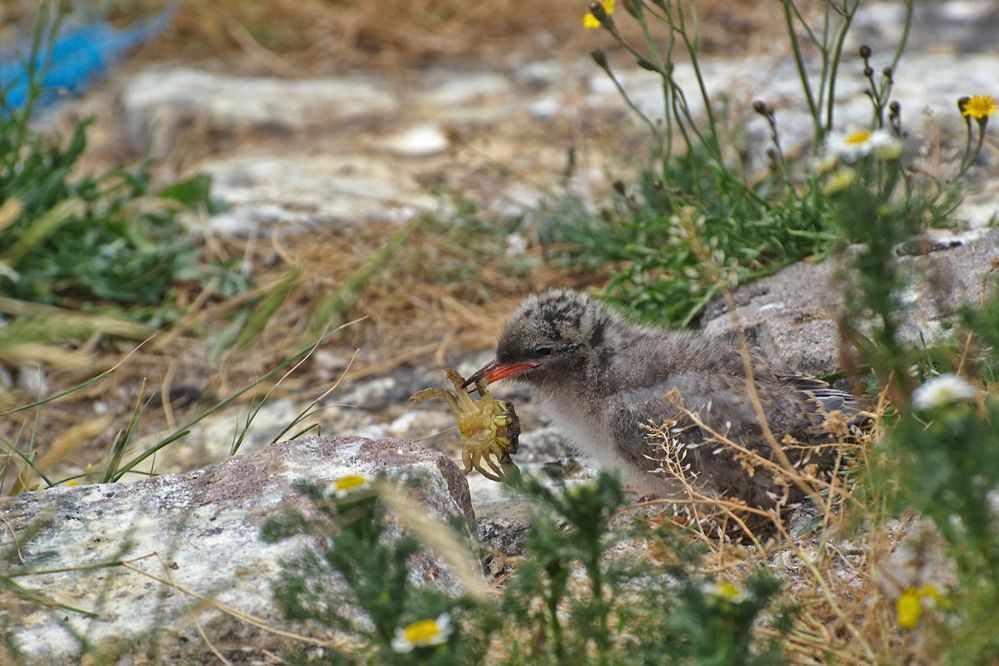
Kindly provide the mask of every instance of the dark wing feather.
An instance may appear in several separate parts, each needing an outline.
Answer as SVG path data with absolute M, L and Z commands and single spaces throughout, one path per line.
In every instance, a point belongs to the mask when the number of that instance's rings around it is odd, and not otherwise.
M 810 408 L 806 415 L 812 426 L 804 436 L 822 439 L 827 439 L 828 433 L 823 426 L 829 414 L 835 410 L 846 416 L 848 426 L 852 428 L 862 428 L 869 420 L 868 410 L 870 406 L 865 400 L 859 399 L 848 392 L 834 388 L 824 381 L 817 378 L 794 374 L 777 374 L 776 378 L 780 384 L 789 389 L 788 393 L 799 400 L 803 400 Z
M 744 382 L 740 379 L 719 375 L 708 376 L 690 373 L 673 376 L 667 382 L 616 396 L 610 405 L 612 429 L 616 445 L 621 453 L 645 469 L 655 470 L 663 466 L 665 457 L 674 456 L 690 467 L 685 472 L 688 481 L 694 480 L 724 494 L 740 498 L 756 506 L 772 505 L 777 492 L 772 477 L 766 470 L 757 468 L 752 475 L 747 472 L 735 449 L 713 438 L 713 431 L 769 459 L 773 453 L 761 435 L 758 419 L 746 395 Z M 649 432 L 642 424 L 670 425 L 671 440 L 665 447 L 663 442 L 649 438 Z M 685 411 L 666 398 L 666 394 L 674 389 L 679 392 L 684 407 L 695 413 L 706 428 L 699 427 Z

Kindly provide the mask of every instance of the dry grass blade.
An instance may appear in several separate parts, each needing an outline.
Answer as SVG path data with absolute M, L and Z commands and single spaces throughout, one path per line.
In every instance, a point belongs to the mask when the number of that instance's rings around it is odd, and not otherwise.
M 788 638 L 788 650 L 804 663 L 824 663 L 821 655 L 833 652 L 849 655 L 848 661 L 875 662 L 876 649 L 895 628 L 890 622 L 872 635 L 871 603 L 882 598 L 876 582 L 878 562 L 895 548 L 877 545 L 883 530 L 876 526 L 859 538 L 869 544 L 863 561 L 855 565 L 834 544 L 833 533 L 850 518 L 846 509 L 853 508 L 868 516 L 871 508 L 859 503 L 845 477 L 838 473 L 843 465 L 842 455 L 837 457 L 836 472 L 828 482 L 795 468 L 788 472 L 778 463 L 729 439 L 705 424 L 694 411 L 683 409 L 685 416 L 718 445 L 730 449 L 753 465 L 784 476 L 796 475 L 826 497 L 817 507 L 821 518 L 816 525 L 817 535 L 804 544 L 802 534 L 792 536 L 780 515 L 774 511 L 765 511 L 723 498 L 711 496 L 699 489 L 696 477 L 690 477 L 682 458 L 676 457 L 668 425 L 648 427 L 651 437 L 661 441 L 666 455 L 663 472 L 679 481 L 689 496 L 684 499 L 666 499 L 637 504 L 631 509 L 657 504 L 683 508 L 692 520 L 686 524 L 711 552 L 707 568 L 718 570 L 754 563 L 770 568 L 781 578 L 804 576 L 812 581 L 794 592 L 793 599 L 803 607 L 797 628 Z M 778 538 L 774 541 L 763 542 L 744 519 L 747 515 L 765 519 L 772 525 Z M 830 445 L 842 450 L 856 450 L 862 458 L 876 434 L 867 433 L 858 444 L 839 442 Z M 728 523 L 734 524 L 753 547 L 747 548 L 728 543 Z M 822 629 L 822 636 L 802 630 L 805 625 Z M 886 406 L 883 399 L 874 417 L 880 419 Z M 845 641 L 841 631 L 851 638 Z
M 332 385 L 318 396 L 299 412 L 293 420 L 272 439 L 272 444 L 277 442 L 288 432 L 311 414 L 314 407 L 340 386 L 355 360 L 357 355 L 356 349 L 353 355 L 340 375 Z M 292 438 L 296 439 L 304 433 L 299 433 Z
M 121 318 L 104 315 L 93 314 L 5 297 L 0 297 L 0 312 L 17 317 L 35 317 L 43 321 L 48 329 L 60 333 L 59 337 L 73 337 L 82 338 L 95 333 L 140 340 L 146 339 L 155 333 L 155 329 Z
M 375 485 L 378 496 L 407 529 L 411 530 L 423 543 L 440 556 L 449 564 L 469 595 L 479 601 L 487 601 L 491 596 L 490 590 L 482 576 L 478 561 L 462 542 L 460 538 L 453 530 L 436 519 L 431 517 L 423 507 L 404 491 L 390 483 L 381 482 Z
M 341 640 L 329 639 L 318 639 L 271 626 L 266 620 L 227 605 L 215 599 L 207 597 L 173 581 L 169 577 L 161 577 L 139 568 L 132 563 L 138 560 L 154 556 L 159 558 L 159 553 L 152 553 L 142 557 L 120 562 L 118 565 L 135 573 L 164 585 L 185 595 L 196 599 L 199 603 L 197 607 L 205 610 L 217 610 L 231 616 L 236 619 L 275 635 L 308 644 L 342 650 L 354 647 L 353 643 Z M 161 566 L 165 572 L 169 572 L 169 567 L 160 559 Z
M 239 351 L 246 350 L 259 336 L 270 319 L 275 314 L 298 284 L 302 275 L 302 268 L 299 264 L 291 268 L 287 273 L 256 305 L 244 324 L 235 343 L 235 348 Z
M 5 416 L 32 409 L 61 399 L 83 390 L 87 387 L 102 380 L 120 368 L 152 338 L 148 338 L 144 340 L 110 368 L 87 380 L 81 383 L 47 397 L 19 407 L 0 412 L 0 416 Z
M 426 218 L 418 217 L 391 236 L 389 240 L 363 265 L 343 282 L 340 287 L 317 305 L 311 329 L 317 332 L 339 324 L 344 312 L 352 306 L 368 282 L 376 275 L 383 270 L 392 258 L 405 244 L 409 238 L 424 222 Z
M 0 344 L 0 359 L 15 365 L 26 362 L 38 362 L 47 364 L 58 368 L 76 371 L 85 370 L 92 367 L 94 361 L 88 354 L 67 350 L 61 347 L 36 343 L 18 343 L 6 345 Z

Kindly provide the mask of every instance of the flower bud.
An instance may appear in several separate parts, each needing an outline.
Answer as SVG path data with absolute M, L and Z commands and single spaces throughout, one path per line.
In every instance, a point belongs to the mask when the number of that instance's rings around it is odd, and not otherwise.
M 648 71 L 659 72 L 659 68 L 654 64 L 648 60 L 644 58 L 639 58 L 636 63 L 643 69 Z
M 589 12 L 603 25 L 609 18 L 605 8 L 601 2 L 595 2 L 589 5 Z
M 606 55 L 604 51 L 600 49 L 596 49 L 590 52 L 591 57 L 598 66 L 603 69 L 608 69 L 608 61 Z
M 860 47 L 859 52 L 860 56 L 866 60 L 866 59 L 870 58 L 872 54 L 872 50 L 870 46 L 865 44 Z

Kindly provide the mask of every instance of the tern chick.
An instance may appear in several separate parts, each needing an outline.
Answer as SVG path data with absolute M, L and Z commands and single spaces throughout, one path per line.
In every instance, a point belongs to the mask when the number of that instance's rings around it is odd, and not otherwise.
M 618 470 L 636 490 L 674 498 L 682 487 L 667 469 L 682 470 L 686 482 L 710 493 L 738 498 L 754 506 L 769 509 L 802 496 L 768 465 L 754 465 L 750 457 L 722 440 L 728 440 L 770 461 L 776 460 L 749 396 L 741 351 L 695 331 L 674 331 L 630 322 L 607 306 L 573 290 L 553 289 L 531 296 L 522 303 L 505 324 L 494 359 L 469 378 L 465 385 L 515 378 L 531 385 L 553 424 L 572 445 L 604 466 Z M 829 469 L 835 459 L 832 447 L 816 447 L 830 441 L 826 416 L 837 410 L 849 421 L 858 417 L 859 408 L 852 396 L 814 378 L 780 373 L 753 359 L 755 386 L 768 424 L 778 443 L 790 435 L 798 444 L 783 447 L 788 460 L 796 467 L 814 463 L 818 470 Z M 650 437 L 649 426 L 666 426 L 667 439 Z

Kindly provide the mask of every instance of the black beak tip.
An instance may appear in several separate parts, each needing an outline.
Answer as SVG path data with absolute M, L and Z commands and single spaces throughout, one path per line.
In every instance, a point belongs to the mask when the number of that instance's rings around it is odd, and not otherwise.
M 461 386 L 462 389 L 468 389 L 470 393 L 473 390 L 477 390 L 478 382 L 484 378 L 488 372 L 489 366 L 487 365 L 474 373 L 467 378 Z

